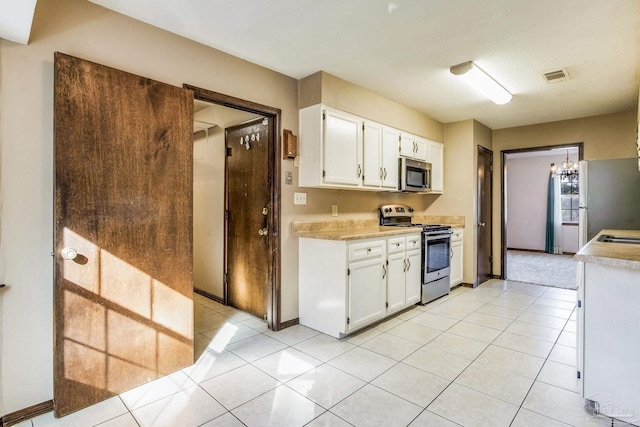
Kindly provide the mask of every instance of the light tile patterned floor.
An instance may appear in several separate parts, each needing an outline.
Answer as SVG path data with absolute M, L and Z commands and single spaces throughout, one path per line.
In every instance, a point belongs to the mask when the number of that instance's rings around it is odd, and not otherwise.
M 338 340 L 300 325 L 277 332 L 268 331 L 263 321 L 195 295 L 197 363 L 190 367 L 58 420 L 49 413 L 18 425 L 22 427 L 58 426 L 105 427 L 154 426 L 414 426 L 620 426 L 625 424 L 590 416 L 584 411 L 575 374 L 575 291 L 493 279 L 475 289 L 456 288 L 447 296 L 425 306 L 419 306 L 345 339 Z

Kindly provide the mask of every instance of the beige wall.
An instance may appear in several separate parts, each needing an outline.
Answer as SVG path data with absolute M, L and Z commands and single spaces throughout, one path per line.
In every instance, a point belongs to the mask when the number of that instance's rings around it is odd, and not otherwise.
M 494 259 L 493 274 L 499 275 L 501 270 L 500 251 L 502 234 L 501 229 L 501 199 L 500 195 L 502 182 L 501 175 L 501 151 L 524 148 L 538 147 L 580 142 L 584 142 L 584 159 L 602 159 L 627 158 L 636 156 L 635 145 L 636 138 L 637 114 L 636 110 L 632 110 L 618 113 L 554 122 L 511 128 L 501 129 L 493 131 L 494 173 L 494 190 L 493 253 Z
M 444 139 L 444 128 L 443 124 L 421 113 L 417 112 L 356 85 L 325 72 L 320 71 L 300 80 L 299 85 L 299 107 L 303 108 L 320 103 L 374 121 L 442 143 Z
M 8 285 L 0 300 L 2 348 L 1 352 L 0 416 L 52 398 L 52 282 L 53 160 L 53 52 L 59 51 L 178 86 L 186 83 L 281 109 L 283 127 L 297 132 L 297 81 L 288 77 L 122 16 L 83 0 L 39 0 L 30 43 L 27 47 L 0 39 L 1 79 L 0 108 L 1 172 L 0 181 L 1 213 L 0 279 Z M 297 317 L 297 274 L 297 264 L 283 264 L 283 321 Z M 282 198 L 283 223 L 290 224 L 293 213 L 293 187 L 283 185 Z M 283 259 L 290 259 L 297 250 L 297 243 L 289 238 L 289 227 L 283 227 Z

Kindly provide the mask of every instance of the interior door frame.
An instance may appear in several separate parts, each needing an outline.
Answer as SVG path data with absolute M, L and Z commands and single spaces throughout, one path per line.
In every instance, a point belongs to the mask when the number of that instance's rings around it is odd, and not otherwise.
M 554 149 L 573 148 L 578 148 L 578 161 L 584 160 L 584 142 L 576 142 L 563 144 L 540 146 L 516 149 L 502 150 L 501 153 L 501 229 L 501 273 L 500 275 L 501 279 L 506 280 L 507 274 L 507 215 L 508 215 L 506 207 L 507 198 L 506 194 L 507 176 L 506 160 L 508 154 L 542 151 L 546 151 Z
M 271 254 L 271 275 L 267 291 L 268 295 L 267 308 L 267 323 L 270 330 L 278 331 L 281 327 L 281 239 L 280 234 L 281 212 L 281 184 L 280 180 L 281 170 L 280 154 L 281 150 L 281 110 L 268 106 L 212 91 L 187 84 L 183 84 L 183 88 L 194 91 L 194 99 L 245 111 L 261 115 L 274 121 L 272 140 L 269 149 L 269 159 L 268 172 L 272 214 L 268 218 L 268 228 L 271 232 L 269 243 L 269 250 Z M 228 304 L 228 283 L 224 281 L 224 305 Z
M 493 248 L 493 163 L 493 151 L 478 144 L 477 149 L 477 162 L 476 179 L 477 191 L 476 189 L 477 206 L 475 222 L 474 226 L 478 231 L 480 222 L 480 216 L 482 211 L 481 207 L 483 206 L 482 199 L 482 195 L 480 185 L 479 174 L 480 158 L 484 155 L 489 155 L 490 163 L 489 174 L 485 169 L 484 174 L 484 180 L 489 179 L 489 185 L 488 187 L 490 191 L 489 200 L 490 213 L 489 220 L 485 223 L 490 227 L 489 238 L 489 253 L 491 268 L 488 275 L 493 278 L 493 257 L 492 252 Z M 480 286 L 479 267 L 480 241 L 480 234 L 477 230 L 476 253 L 476 275 L 473 287 Z

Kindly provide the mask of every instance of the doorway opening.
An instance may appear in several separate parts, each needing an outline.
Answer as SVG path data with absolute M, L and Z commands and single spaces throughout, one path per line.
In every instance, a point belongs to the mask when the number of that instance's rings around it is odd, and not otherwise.
M 576 164 L 583 159 L 583 143 L 572 143 L 559 145 L 535 147 L 502 151 L 501 215 L 502 227 L 501 252 L 501 277 L 504 279 L 557 287 L 575 289 L 575 262 L 572 255 L 579 251 L 579 195 L 578 172 L 571 175 L 553 177 L 551 172 L 552 164 L 558 169 L 567 159 Z M 547 213 L 548 206 L 551 211 Z
M 280 110 L 188 85 L 183 85 L 194 93 L 194 292 L 209 299 L 210 304 L 204 304 L 203 309 L 218 307 L 219 314 L 248 317 L 241 319 L 259 326 L 256 317 L 265 322 L 263 327 L 276 331 L 280 329 L 280 187 L 279 176 L 280 162 L 278 156 L 280 152 Z M 195 329 L 206 327 L 196 313 Z M 223 310 L 219 304 L 227 307 Z

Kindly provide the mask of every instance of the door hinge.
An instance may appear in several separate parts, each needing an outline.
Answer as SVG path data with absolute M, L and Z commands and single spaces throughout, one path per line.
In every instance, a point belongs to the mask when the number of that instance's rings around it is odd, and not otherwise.
M 326 172 L 324 169 L 322 172 L 322 177 L 324 178 L 326 176 Z
M 347 274 L 349 277 L 350 273 L 350 269 L 347 269 Z
M 365 125 L 363 122 L 362 126 L 362 130 L 365 131 Z
M 228 273 L 224 273 L 223 276 L 223 281 L 224 283 L 228 283 Z
M 578 308 L 582 307 L 582 301 L 580 300 L 577 301 L 577 306 Z
M 350 319 L 351 318 L 347 317 L 347 325 L 351 324 L 350 323 Z
M 580 379 L 581 377 L 581 372 L 579 371 L 577 371 L 577 378 Z
M 231 157 L 232 155 L 232 151 L 231 147 L 227 147 L 226 150 L 226 155 L 227 157 Z
M 493 257 L 491 254 L 489 257 L 489 262 L 493 263 L 491 262 L 493 262 Z
M 489 169 L 492 173 L 493 171 L 493 166 L 491 163 L 489 166 Z
M 228 221 L 229 219 L 230 214 L 228 210 L 225 210 L 224 215 L 225 220 Z
M 326 113 L 323 112 L 322 117 L 323 120 L 326 120 Z
M 390 307 L 389 306 L 388 302 L 385 303 L 386 308 Z

